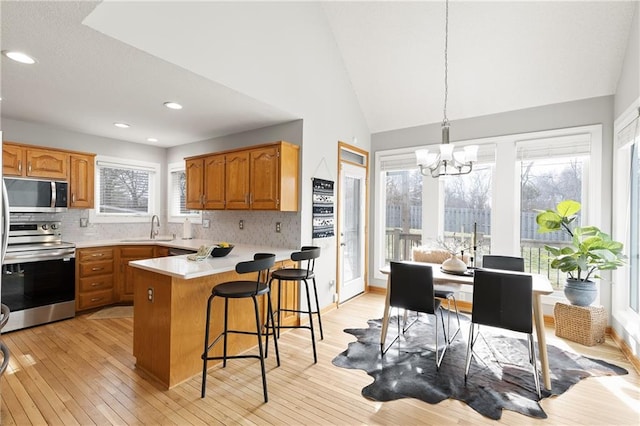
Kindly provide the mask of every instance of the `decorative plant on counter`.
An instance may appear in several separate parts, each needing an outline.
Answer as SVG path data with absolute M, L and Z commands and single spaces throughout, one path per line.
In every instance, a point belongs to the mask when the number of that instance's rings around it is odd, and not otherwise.
M 545 249 L 549 252 L 552 258 L 551 267 L 568 273 L 567 283 L 565 287 L 565 294 L 572 303 L 583 306 L 587 306 L 595 300 L 596 291 L 595 284 L 589 278 L 600 278 L 596 272 L 600 270 L 614 270 L 623 265 L 626 258 L 622 253 L 623 247 L 622 243 L 612 240 L 610 236 L 595 226 L 587 226 L 577 227 L 574 223 L 581 208 L 581 204 L 573 200 L 566 200 L 561 202 L 556 206 L 556 210 L 540 210 L 536 218 L 539 233 L 547 233 L 557 231 L 565 231 L 571 238 L 571 244 L 562 248 L 545 244 Z M 575 302 L 566 291 L 568 287 L 572 289 L 577 287 L 586 287 L 588 292 L 592 292 L 593 299 L 585 303 Z

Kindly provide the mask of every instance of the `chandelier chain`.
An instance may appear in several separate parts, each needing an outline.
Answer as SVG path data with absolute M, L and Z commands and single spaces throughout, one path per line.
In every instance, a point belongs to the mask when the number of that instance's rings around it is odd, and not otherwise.
M 445 5 L 445 36 L 444 59 L 444 84 L 445 88 L 444 97 L 444 104 L 443 113 L 444 117 L 443 121 L 443 125 L 448 125 L 447 109 L 448 91 L 448 33 L 449 21 L 448 17 L 449 13 L 449 9 L 448 0 L 446 0 Z

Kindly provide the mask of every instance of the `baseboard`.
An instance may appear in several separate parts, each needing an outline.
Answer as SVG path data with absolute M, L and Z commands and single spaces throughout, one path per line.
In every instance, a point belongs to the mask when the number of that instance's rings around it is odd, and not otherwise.
M 633 352 L 627 343 L 620 335 L 618 335 L 616 331 L 608 326 L 607 331 L 610 336 L 625 356 L 633 366 L 636 372 L 640 374 L 640 359 L 632 353 Z

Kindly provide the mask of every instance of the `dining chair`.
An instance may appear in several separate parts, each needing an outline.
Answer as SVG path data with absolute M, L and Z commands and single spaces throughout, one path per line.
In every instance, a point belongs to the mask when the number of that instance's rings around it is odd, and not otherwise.
M 529 361 L 532 365 L 537 396 L 541 397 L 533 334 L 532 313 L 532 276 L 492 271 L 476 270 L 474 274 L 472 315 L 469 333 L 465 366 L 465 385 L 468 379 L 471 361 L 471 357 L 477 357 L 474 348 L 480 333 L 480 325 L 500 328 L 528 334 L 528 345 Z M 476 324 L 478 328 L 477 333 L 474 332 Z
M 444 323 L 444 316 L 440 299 L 435 298 L 434 291 L 432 266 L 413 262 L 390 262 L 390 306 L 407 311 L 412 311 L 434 315 L 435 321 L 435 341 L 436 351 L 435 356 L 437 370 L 439 368 L 449 343 Z M 381 351 L 383 356 L 389 349 L 409 327 L 401 328 L 400 323 L 400 316 L 398 313 L 398 334 L 385 350 L 383 346 L 385 342 L 381 342 Z M 445 339 L 443 351 L 439 353 L 438 328 L 438 312 L 442 323 L 442 329 Z
M 260 310 L 257 300 L 257 296 L 265 295 L 267 302 L 267 323 L 265 336 L 267 340 L 270 333 L 274 336 L 274 343 L 277 363 L 280 367 L 280 362 L 271 301 L 269 294 L 270 289 L 267 284 L 270 269 L 275 265 L 275 254 L 265 253 L 256 253 L 252 261 L 237 262 L 235 269 L 237 274 L 257 273 L 255 280 L 241 280 L 225 282 L 217 285 L 213 288 L 207 302 L 206 323 L 204 345 L 204 350 L 201 357 L 203 361 L 203 372 L 201 392 L 201 397 L 205 398 L 208 360 L 222 360 L 224 368 L 228 359 L 249 358 L 256 358 L 260 360 L 264 401 L 268 403 L 268 398 L 265 365 L 266 351 L 263 350 L 260 314 Z M 228 329 L 229 309 L 229 299 L 242 299 L 245 298 L 252 298 L 256 325 L 256 331 Z M 257 336 L 258 349 L 259 355 L 252 354 L 227 355 L 227 341 L 229 333 L 238 334 L 253 335 Z M 224 299 L 224 320 L 223 331 L 210 343 L 210 331 L 212 303 L 215 297 L 220 297 Z M 223 340 L 223 356 L 209 356 L 209 352 L 221 339 Z M 236 315 L 244 315 L 244 313 L 237 313 Z M 268 331 L 271 326 L 271 333 Z
M 458 284 L 450 283 L 452 284 L 434 284 L 434 294 L 436 298 L 448 301 L 447 302 L 447 309 L 450 313 L 452 302 L 456 314 L 457 328 L 455 333 L 451 334 L 450 321 L 451 316 L 447 315 L 447 337 L 450 344 L 461 330 L 461 326 L 456 297 L 455 296 L 457 291 L 459 291 L 461 286 Z M 451 256 L 450 252 L 436 249 L 426 250 L 420 247 L 414 247 L 412 251 L 413 260 L 418 262 L 435 263 L 440 264 Z
M 520 272 L 524 272 L 525 270 L 524 259 L 521 257 L 517 257 L 497 255 L 483 255 L 482 268 L 495 269 L 506 270 Z

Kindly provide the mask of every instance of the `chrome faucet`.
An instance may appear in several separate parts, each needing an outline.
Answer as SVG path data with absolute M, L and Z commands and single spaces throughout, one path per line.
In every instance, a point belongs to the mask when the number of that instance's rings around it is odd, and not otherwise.
M 154 214 L 151 220 L 151 224 L 150 239 L 155 239 L 159 232 L 158 229 L 155 229 L 155 226 L 160 227 L 159 216 Z

